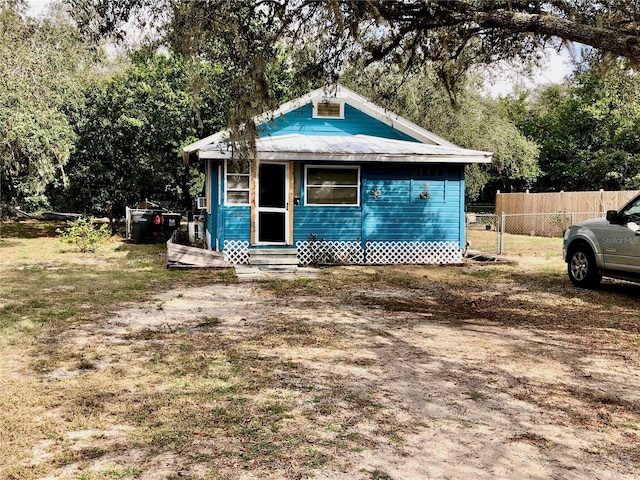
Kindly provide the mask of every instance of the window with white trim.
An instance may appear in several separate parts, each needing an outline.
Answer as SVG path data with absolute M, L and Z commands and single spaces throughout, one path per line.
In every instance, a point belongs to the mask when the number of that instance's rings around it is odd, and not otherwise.
M 248 162 L 236 161 L 225 161 L 225 203 L 229 205 L 249 205 L 250 201 L 250 183 L 249 166 Z
M 340 119 L 344 118 L 344 102 L 337 100 L 330 100 L 326 99 L 324 100 L 320 100 L 314 103 L 313 116 L 315 118 L 333 118 Z
M 360 167 L 333 166 L 305 166 L 305 205 L 351 205 L 355 206 L 359 205 L 360 189 Z

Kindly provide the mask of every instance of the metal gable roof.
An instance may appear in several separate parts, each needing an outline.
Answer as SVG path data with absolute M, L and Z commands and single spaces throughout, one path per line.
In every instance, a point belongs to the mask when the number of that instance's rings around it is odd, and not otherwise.
M 459 163 L 489 163 L 493 153 L 460 148 L 454 145 L 437 145 L 381 138 L 364 135 L 342 136 L 320 136 L 293 134 L 256 139 L 256 150 L 259 160 L 280 160 L 284 161 L 299 160 L 324 160 L 354 162 L 380 162 Z M 203 146 L 199 150 L 199 157 L 206 159 L 231 159 L 232 153 L 225 142 L 214 145 Z
M 255 139 L 259 159 L 288 160 L 309 159 L 309 154 L 315 155 L 312 159 L 318 159 L 374 161 L 390 161 L 402 159 L 406 161 L 430 161 L 472 163 L 487 163 L 491 161 L 491 153 L 463 149 L 399 116 L 376 105 L 360 95 L 341 85 L 337 85 L 329 89 L 321 88 L 284 104 L 275 110 L 253 118 L 257 127 L 315 101 L 326 99 L 336 99 L 344 102 L 389 126 L 423 143 L 392 140 L 363 135 L 357 135 L 342 137 L 330 136 L 322 137 L 310 135 L 285 135 Z M 230 133 L 227 129 L 193 143 L 183 148 L 185 159 L 189 154 L 197 152 L 200 158 L 229 158 L 231 152 L 214 154 L 226 149 L 221 144 L 228 141 Z M 313 145 L 315 151 L 307 151 Z

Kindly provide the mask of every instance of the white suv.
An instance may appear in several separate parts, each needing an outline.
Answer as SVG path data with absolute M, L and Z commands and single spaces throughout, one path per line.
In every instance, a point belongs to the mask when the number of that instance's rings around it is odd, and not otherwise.
M 640 282 L 640 194 L 618 210 L 607 211 L 606 218 L 585 221 L 572 226 L 565 232 L 563 243 L 563 257 L 568 266 L 568 272 L 569 278 L 574 285 L 581 287 L 593 287 L 599 284 L 600 280 L 604 276 L 636 282 Z

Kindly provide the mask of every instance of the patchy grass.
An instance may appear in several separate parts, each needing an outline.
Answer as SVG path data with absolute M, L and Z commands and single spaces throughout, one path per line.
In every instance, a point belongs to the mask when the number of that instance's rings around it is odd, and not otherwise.
M 12 240 L 10 244 L 1 246 L 0 283 L 0 329 L 12 328 L 17 329 L 40 325 L 65 324 L 99 318 L 126 302 L 142 301 L 153 293 L 178 286 L 186 287 L 211 283 L 234 281 L 234 276 L 227 271 L 176 271 L 164 269 L 164 245 L 128 245 L 115 238 L 95 254 L 81 254 L 69 251 L 67 246 L 57 238 L 49 236 L 51 230 L 39 225 L 25 224 L 25 236 L 20 237 L 20 224 L 4 224 L 3 235 L 7 232 Z M 33 231 L 47 233 L 44 237 L 33 237 Z
M 71 463 L 83 463 L 101 456 L 99 447 L 78 451 L 70 451 L 65 447 L 55 419 L 49 417 L 46 411 L 68 398 L 78 400 L 85 410 L 80 414 L 74 410 L 68 414 L 72 424 L 91 424 L 97 407 L 104 402 L 101 395 L 86 397 L 112 380 L 104 377 L 93 387 L 74 378 L 64 381 L 54 389 L 48 388 L 38 376 L 29 375 L 25 368 L 36 374 L 48 374 L 63 364 L 69 364 L 70 371 L 87 372 L 97 370 L 102 353 L 81 348 L 65 350 L 61 348 L 59 336 L 79 323 L 97 321 L 125 304 L 143 302 L 154 294 L 168 289 L 234 281 L 234 277 L 226 271 L 170 271 L 164 268 L 163 245 L 127 245 L 114 238 L 96 254 L 88 255 L 71 252 L 54 234 L 58 224 L 27 222 L 2 224 L 0 248 L 0 341 L 1 361 L 13 375 L 4 375 L 0 381 L 0 426 L 4 437 L 0 445 L 0 478 L 38 478 L 44 474 L 43 466 L 27 465 L 23 460 L 29 457 L 29 450 L 37 447 L 38 439 L 59 437 L 49 463 L 59 466 Z M 38 355 L 25 355 L 25 351 L 34 353 L 34 347 Z
M 527 257 L 542 258 L 550 260 L 561 259 L 562 253 L 562 239 L 555 237 L 545 237 L 522 235 L 504 234 L 504 254 L 510 256 L 518 258 Z M 496 253 L 498 246 L 498 235 L 496 231 L 491 230 L 467 229 L 467 240 L 470 244 L 471 250 L 478 250 L 487 253 Z
M 497 234 L 495 230 L 488 230 L 476 228 L 468 228 L 466 231 L 466 240 L 469 244 L 469 248 L 487 253 L 493 253 L 497 252 L 498 244 Z
M 0 235 L 3 239 L 16 238 L 22 239 L 29 238 L 58 237 L 56 230 L 66 225 L 66 222 L 51 222 L 29 221 L 21 221 L 19 222 L 0 222 Z
M 576 477 L 631 478 L 639 472 L 640 453 L 639 388 L 635 380 L 640 373 L 640 286 L 607 281 L 600 290 L 586 291 L 571 287 L 558 256 L 547 255 L 542 244 L 526 248 L 521 265 L 346 267 L 324 269 L 318 279 L 235 285 L 231 272 L 165 270 L 162 247 L 111 242 L 93 256 L 72 255 L 54 236 L 32 237 L 14 232 L 1 244 L 0 381 L 0 479 L 66 478 L 79 480 L 180 478 L 205 479 L 266 478 L 346 478 L 365 479 L 470 477 L 501 477 L 494 464 L 497 457 L 509 468 L 501 478 L 511 477 L 525 458 L 528 472 L 539 478 L 560 478 L 567 472 Z

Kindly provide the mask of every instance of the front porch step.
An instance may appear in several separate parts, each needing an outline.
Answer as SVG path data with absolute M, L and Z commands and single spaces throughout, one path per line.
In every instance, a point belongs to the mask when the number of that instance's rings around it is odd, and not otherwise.
M 297 266 L 299 262 L 296 248 L 258 248 L 249 250 L 249 265 L 274 266 L 285 266 L 283 265 Z
M 303 278 L 317 278 L 319 274 L 317 269 L 308 267 L 288 266 L 262 266 L 236 265 L 234 267 L 236 275 L 239 281 L 259 281 L 273 279 L 278 279 L 291 280 Z

